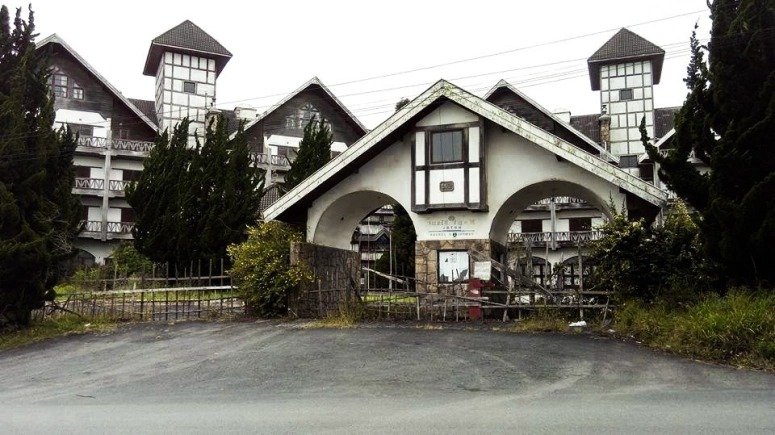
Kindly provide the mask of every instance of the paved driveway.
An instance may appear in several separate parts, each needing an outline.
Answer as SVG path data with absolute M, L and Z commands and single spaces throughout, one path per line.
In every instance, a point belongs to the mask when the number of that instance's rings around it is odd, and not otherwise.
M 775 375 L 713 366 L 657 353 L 627 343 L 590 337 L 543 334 L 510 334 L 484 331 L 365 328 L 346 330 L 299 329 L 293 324 L 255 323 L 190 323 L 174 325 L 138 325 L 125 327 L 112 334 L 70 337 L 0 353 L 0 433 L 9 433 L 278 432 L 439 432 L 706 432 L 729 433 L 775 432 Z

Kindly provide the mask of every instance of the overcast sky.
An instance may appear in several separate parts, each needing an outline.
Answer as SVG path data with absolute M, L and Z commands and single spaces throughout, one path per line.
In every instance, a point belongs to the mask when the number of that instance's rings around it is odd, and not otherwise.
M 621 27 L 627 27 L 667 51 L 661 82 L 654 90 L 656 107 L 679 106 L 687 93 L 682 81 L 688 61 L 688 40 L 695 23 L 700 23 L 699 36 L 707 39 L 710 25 L 705 0 L 608 0 L 476 1 L 470 2 L 393 0 L 388 2 L 278 1 L 269 2 L 221 1 L 134 1 L 39 0 L 32 3 L 40 39 L 56 32 L 129 98 L 153 99 L 153 78 L 141 75 L 150 40 L 186 19 L 194 21 L 234 54 L 217 82 L 217 106 L 227 108 L 245 104 L 262 111 L 312 77 L 317 76 L 371 129 L 392 113 L 395 102 L 402 97 L 413 98 L 438 79 L 445 78 L 480 96 L 501 78 L 506 79 L 549 110 L 564 108 L 575 114 L 599 113 L 599 96 L 591 90 L 585 60 Z M 390 77 L 362 80 L 400 72 Z M 21 4 L 5 2 L 11 8 Z

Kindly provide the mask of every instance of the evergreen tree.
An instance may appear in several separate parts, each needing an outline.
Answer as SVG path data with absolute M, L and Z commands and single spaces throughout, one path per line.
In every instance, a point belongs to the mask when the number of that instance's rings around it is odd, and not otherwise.
M 47 298 L 54 297 L 51 289 L 59 277 L 59 264 L 74 253 L 72 244 L 79 227 L 79 201 L 71 194 L 74 178 L 72 163 L 76 140 L 69 131 L 61 130 L 57 132 L 53 130 L 54 116 L 53 101 L 48 84 L 50 73 L 46 55 L 35 50 L 34 15 L 31 9 L 26 23 L 21 17 L 21 9 L 17 9 L 12 30 L 8 9 L 3 5 L 0 9 L 0 322 L 24 325 L 29 323 L 31 310 L 40 307 Z
M 401 205 L 396 203 L 392 205 L 393 211 L 395 216 L 390 229 L 390 236 L 394 258 L 393 265 L 393 274 L 403 276 L 414 277 L 415 273 L 415 250 L 416 234 L 413 223 L 407 212 Z M 375 269 L 384 273 L 390 273 L 390 257 L 386 253 L 375 262 Z M 387 284 L 378 279 L 376 284 L 380 286 Z
M 263 188 L 263 172 L 253 166 L 248 145 L 241 125 L 234 139 L 230 140 L 226 121 L 220 116 L 218 121 L 209 123 L 203 142 L 197 136 L 195 147 L 188 147 L 189 120 L 184 120 L 174 128 L 170 138 L 166 132 L 157 139 L 155 147 L 144 163 L 144 169 L 139 180 L 127 188 L 126 199 L 136 212 L 136 221 L 133 233 L 137 250 L 152 260 L 181 268 L 189 267 L 192 261 L 226 258 L 226 246 L 244 241 L 247 226 L 255 222 L 260 206 L 260 199 Z
M 309 123 L 305 126 L 303 139 L 300 143 L 297 157 L 286 174 L 283 188 L 285 192 L 289 191 L 323 166 L 330 160 L 331 150 L 331 145 L 333 141 L 333 135 L 329 128 L 322 119 L 318 122 L 314 116 Z
M 653 146 L 648 147 L 649 155 L 661 165 L 660 175 L 667 185 L 699 212 L 702 218 L 700 223 L 706 252 L 720 267 L 724 278 L 733 283 L 763 284 L 775 282 L 775 268 L 768 267 L 775 242 L 775 157 L 772 146 L 775 135 L 775 62 L 775 0 L 716 0 L 710 6 L 712 24 L 707 63 L 704 58 L 704 48 L 692 37 L 692 58 L 685 81 L 690 92 L 675 121 L 674 147 L 666 157 L 661 156 Z M 685 161 L 691 154 L 709 166 L 710 172 L 704 175 Z

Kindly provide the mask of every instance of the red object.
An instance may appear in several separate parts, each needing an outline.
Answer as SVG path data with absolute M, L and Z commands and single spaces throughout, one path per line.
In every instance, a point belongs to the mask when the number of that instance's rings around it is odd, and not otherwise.
M 492 287 L 492 283 L 488 281 L 483 281 L 472 277 L 468 282 L 468 297 L 474 299 L 478 299 L 482 298 L 482 288 Z M 471 320 L 477 320 L 482 318 L 482 313 L 481 302 L 476 305 L 470 306 L 468 308 L 468 315 Z M 469 303 L 476 301 L 467 301 Z

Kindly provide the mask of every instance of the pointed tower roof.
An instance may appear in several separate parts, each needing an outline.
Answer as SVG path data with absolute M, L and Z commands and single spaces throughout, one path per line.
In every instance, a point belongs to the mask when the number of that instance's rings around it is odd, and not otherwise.
M 622 28 L 595 52 L 588 60 L 588 65 L 592 90 L 600 90 L 600 67 L 607 64 L 619 63 L 627 61 L 652 60 L 653 84 L 659 84 L 665 51 L 661 48 L 626 28 Z
M 164 51 L 171 51 L 213 58 L 216 62 L 216 73 L 219 74 L 232 56 L 231 52 L 205 31 L 188 19 L 153 39 L 148 53 L 143 74 L 151 76 L 155 75 L 162 55 Z

